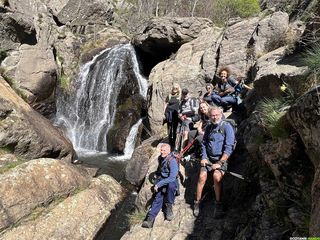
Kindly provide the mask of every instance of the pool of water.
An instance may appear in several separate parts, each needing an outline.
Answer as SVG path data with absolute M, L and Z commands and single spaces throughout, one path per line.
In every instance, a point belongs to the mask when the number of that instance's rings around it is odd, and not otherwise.
M 127 190 L 127 194 L 124 200 L 118 204 L 116 209 L 112 211 L 111 215 L 103 227 L 98 233 L 95 238 L 95 240 L 117 240 L 121 238 L 125 232 L 129 230 L 129 223 L 128 216 L 134 209 L 134 204 L 136 197 L 135 190 L 134 186 L 130 185 L 125 179 L 125 168 L 129 160 L 121 158 L 121 156 L 110 155 L 105 153 L 97 153 L 81 152 L 83 153 L 78 153 L 79 159 L 83 161 L 83 165 L 89 167 L 98 169 L 97 175 L 106 174 L 111 176 L 115 179 Z
M 111 154 L 103 153 L 82 152 L 77 155 L 79 155 L 79 159 L 83 161 L 83 165 L 88 167 L 97 168 L 98 170 L 97 175 L 106 174 L 111 176 L 115 179 L 120 183 L 122 184 L 125 180 L 125 168 L 127 164 L 128 160 L 129 159 L 121 159 L 121 156 L 109 155 Z

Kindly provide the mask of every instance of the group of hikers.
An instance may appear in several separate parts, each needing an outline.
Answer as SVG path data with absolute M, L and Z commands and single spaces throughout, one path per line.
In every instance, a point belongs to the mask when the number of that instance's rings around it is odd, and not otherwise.
M 169 144 L 166 143 L 162 144 L 160 149 L 159 164 L 154 183 L 153 188 L 155 196 L 147 215 L 141 226 L 145 228 L 152 228 L 157 215 L 162 208 L 166 220 L 170 221 L 174 218 L 173 211 L 173 206 L 179 183 L 177 180 L 179 171 L 179 161 L 183 154 L 193 145 L 195 150 L 194 155 L 200 159 L 200 170 L 193 208 L 193 214 L 197 217 L 200 213 L 200 205 L 204 186 L 209 174 L 213 177 L 215 200 L 214 218 L 219 218 L 223 216 L 221 200 L 221 182 L 224 175 L 227 170 L 228 160 L 234 149 L 236 143 L 234 126 L 229 121 L 225 120 L 224 112 L 231 108 L 234 110 L 238 108 L 241 101 L 239 95 L 244 88 L 252 89 L 243 83 L 243 79 L 237 79 L 232 76 L 228 67 L 223 67 L 219 72 L 218 82 L 215 87 L 209 82 L 206 86 L 206 93 L 198 98 L 189 97 L 189 91 L 185 88 L 181 90 L 179 84 L 174 84 L 169 95 L 165 100 L 164 115 L 164 121 L 167 125 Z

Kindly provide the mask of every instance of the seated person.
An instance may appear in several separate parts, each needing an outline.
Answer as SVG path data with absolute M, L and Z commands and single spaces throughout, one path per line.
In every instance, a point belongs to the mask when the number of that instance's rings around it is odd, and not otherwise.
M 187 144 L 188 134 L 188 133 L 193 126 L 192 116 L 193 118 L 198 108 L 198 103 L 196 99 L 194 98 L 189 97 L 189 93 L 188 89 L 183 89 L 182 92 L 182 96 L 179 108 L 179 112 L 178 116 L 180 121 L 179 120 L 178 128 L 177 132 L 179 133 L 179 137 L 177 137 L 177 140 L 175 146 L 178 151 L 182 148 Z
M 198 150 L 199 149 L 202 141 L 205 130 L 205 129 L 209 123 L 210 125 L 209 109 L 211 106 L 206 102 L 204 101 L 200 103 L 199 108 L 198 114 L 192 119 L 195 121 L 197 121 L 198 122 L 194 125 L 197 125 L 197 128 L 193 130 L 190 131 L 188 135 L 188 144 L 189 144 L 195 139 L 197 146 Z M 222 113 L 222 119 L 225 119 L 225 117 Z
M 176 179 L 178 175 L 179 168 L 178 164 L 174 155 L 170 153 L 171 149 L 169 144 L 162 144 L 160 150 L 161 155 L 159 157 L 159 165 L 157 173 L 158 177 L 154 185 L 155 197 L 150 209 L 145 220 L 142 224 L 142 227 L 147 228 L 152 228 L 156 217 L 160 210 L 164 207 L 165 220 L 171 221 L 174 217 L 172 208 L 174 203 L 176 190 L 177 188 L 177 183 Z
M 222 109 L 216 106 L 214 106 L 209 109 L 209 115 L 211 123 L 206 127 L 202 143 L 202 154 L 200 164 L 201 164 L 201 168 L 198 180 L 196 195 L 193 212 L 196 217 L 200 214 L 200 201 L 202 196 L 202 192 L 206 181 L 208 176 L 213 177 L 214 190 L 215 196 L 215 208 L 213 216 L 215 218 L 220 218 L 223 214 L 221 199 L 221 182 L 226 170 L 227 170 L 229 156 L 231 155 L 234 149 L 235 137 L 235 133 L 230 123 L 221 121 L 223 116 Z
M 209 105 L 206 101 L 200 103 L 198 113 L 196 117 L 194 117 L 194 120 L 198 121 L 197 124 L 197 129 L 191 130 L 188 135 L 188 144 L 190 143 L 195 139 L 197 143 L 201 143 L 205 129 L 205 128 L 209 122 L 210 124 L 210 119 L 208 115 Z
M 216 86 L 216 93 L 212 94 L 212 101 L 215 105 L 220 106 L 221 106 L 226 109 L 229 105 L 233 106 L 237 104 L 237 99 L 235 95 L 234 94 L 235 90 L 234 88 L 238 83 L 238 81 L 234 78 L 230 76 L 230 70 L 227 68 L 222 68 L 219 72 L 220 80 Z
M 210 83 L 209 82 L 206 86 L 206 89 L 207 91 L 204 95 L 202 99 L 203 100 L 209 104 L 211 105 L 215 105 L 214 104 L 212 100 L 212 94 L 214 94 L 213 89 L 213 85 Z

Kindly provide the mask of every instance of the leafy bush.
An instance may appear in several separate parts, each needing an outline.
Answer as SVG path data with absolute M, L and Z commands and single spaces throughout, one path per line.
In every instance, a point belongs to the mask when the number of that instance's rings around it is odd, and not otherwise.
M 320 69 L 320 44 L 315 44 L 309 51 L 308 49 L 304 55 L 303 53 L 302 61 L 311 71 L 317 74 L 319 73 Z
M 259 103 L 257 107 L 257 111 L 259 112 L 262 123 L 268 134 L 270 134 L 273 139 L 280 138 L 285 138 L 289 136 L 290 134 L 290 126 L 287 122 L 285 116 L 286 111 L 285 110 L 288 105 L 287 104 L 283 99 L 266 99 Z
M 213 21 L 219 25 L 221 25 L 225 23 L 229 18 L 234 17 L 240 17 L 244 18 L 252 16 L 260 12 L 259 0 L 217 0 L 214 5 L 213 20 Z

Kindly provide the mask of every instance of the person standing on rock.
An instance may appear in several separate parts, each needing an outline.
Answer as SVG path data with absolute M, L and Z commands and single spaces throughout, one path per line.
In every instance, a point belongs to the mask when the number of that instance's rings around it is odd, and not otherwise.
M 221 217 L 223 213 L 222 209 L 221 198 L 221 182 L 228 165 L 227 161 L 229 157 L 233 151 L 235 140 L 235 133 L 231 124 L 227 122 L 222 120 L 223 113 L 222 109 L 216 106 L 214 106 L 209 109 L 209 114 L 211 122 L 206 128 L 203 138 L 202 145 L 202 153 L 201 168 L 197 186 L 196 199 L 194 203 L 194 215 L 197 216 L 199 215 L 200 207 L 200 202 L 202 194 L 203 188 L 207 179 L 208 173 L 212 173 L 213 175 L 215 198 L 216 199 L 215 206 L 214 217 L 217 218 Z
M 178 174 L 179 169 L 178 164 L 174 155 L 170 153 L 171 151 L 169 144 L 162 144 L 160 149 L 159 164 L 157 174 L 157 180 L 154 185 L 153 188 L 155 192 L 155 197 L 153 202 L 144 222 L 142 223 L 142 227 L 147 228 L 152 228 L 156 217 L 161 209 L 164 208 L 165 219 L 170 221 L 174 218 L 173 211 L 173 206 L 177 187 L 177 183 L 176 179 Z
M 164 112 L 164 120 L 167 124 L 167 129 L 169 141 L 169 143 L 172 149 L 174 149 L 175 145 L 178 124 L 179 120 L 178 115 L 180 101 L 181 95 L 181 89 L 179 84 L 175 83 L 172 88 L 170 93 L 167 97 L 165 101 Z
M 182 91 L 182 95 L 180 104 L 179 109 L 179 116 L 178 114 L 179 119 L 178 130 L 179 136 L 176 142 L 175 146 L 176 150 L 180 151 L 183 147 L 187 145 L 188 137 L 188 133 L 193 126 L 193 123 L 192 118 L 195 116 L 199 106 L 198 101 L 198 100 L 189 96 L 189 91 L 185 87 Z

